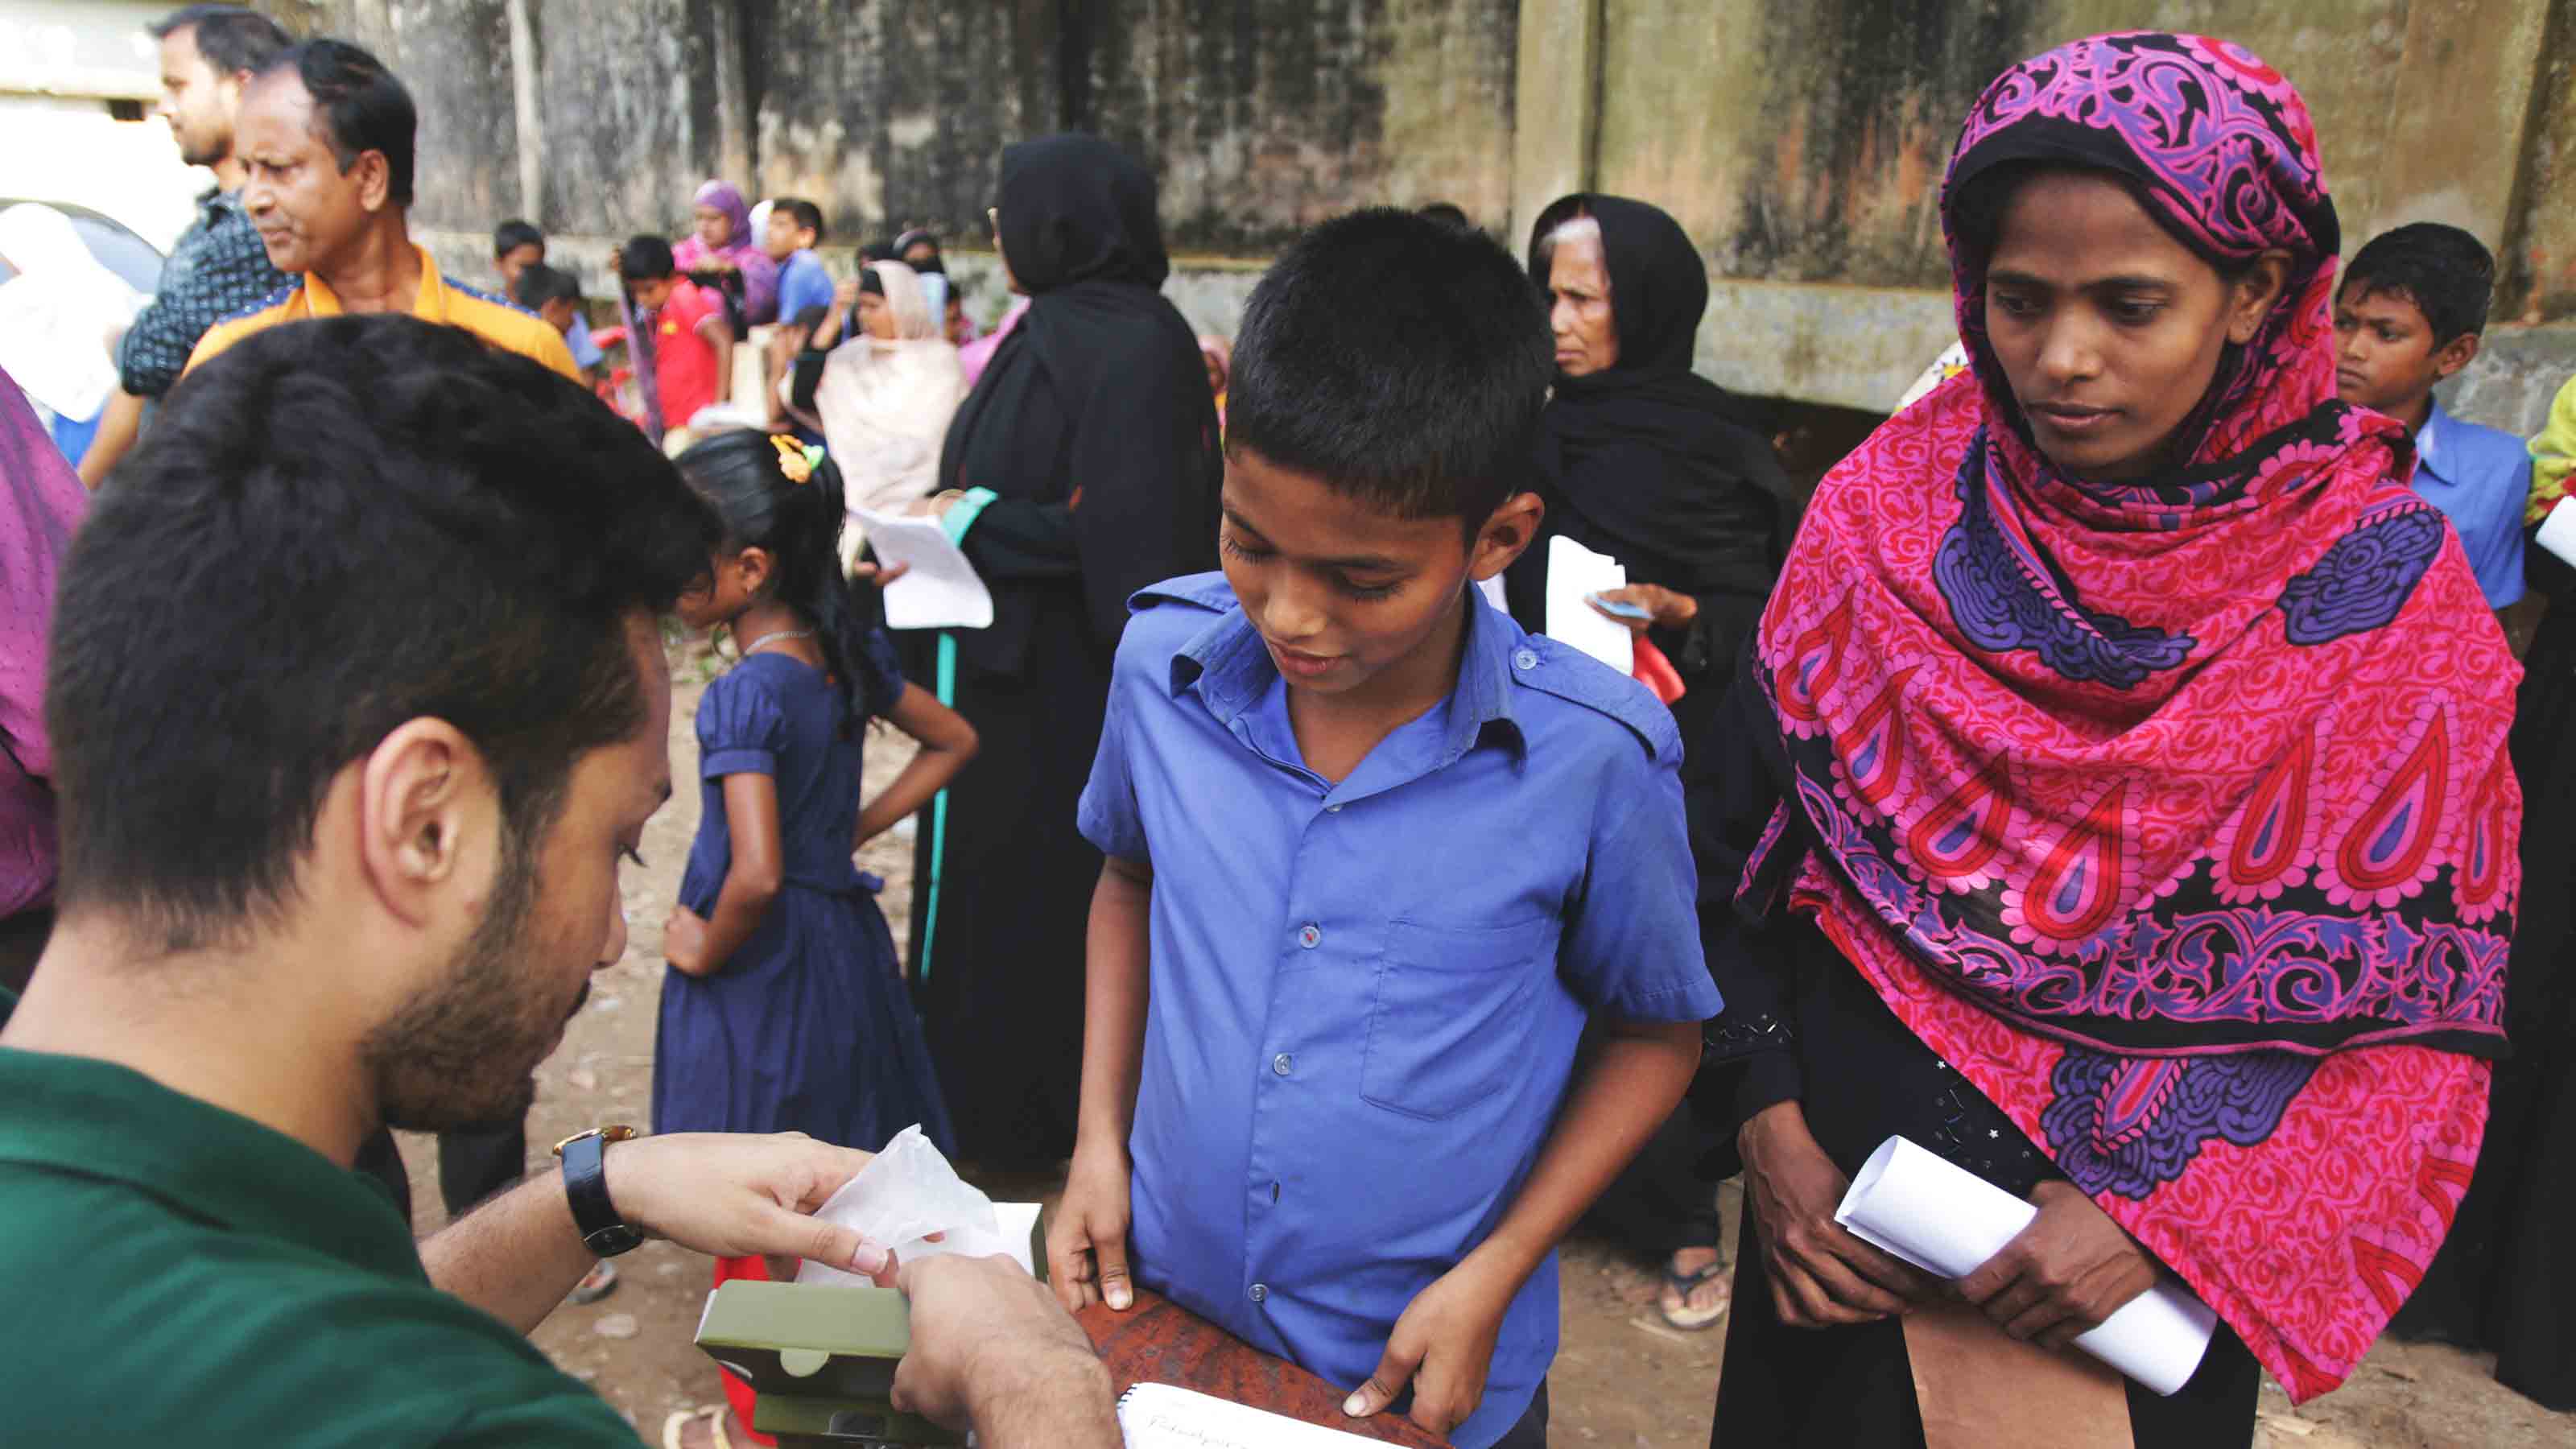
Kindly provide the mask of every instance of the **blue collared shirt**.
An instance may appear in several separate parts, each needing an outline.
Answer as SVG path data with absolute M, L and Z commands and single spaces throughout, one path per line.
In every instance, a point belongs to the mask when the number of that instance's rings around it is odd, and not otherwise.
M 216 189 L 198 197 L 198 216 L 175 244 L 164 265 L 156 294 L 119 341 L 116 356 L 122 390 L 140 397 L 157 398 L 165 394 L 183 372 L 203 334 L 215 324 L 259 304 L 294 281 L 271 266 L 263 242 L 244 211 L 238 193 Z
M 2435 399 L 2425 425 L 2416 433 L 2417 463 L 2413 489 L 2447 516 L 2460 540 L 2489 607 L 2499 609 L 2521 600 L 2525 592 L 2522 517 L 2531 477 L 2531 459 L 2520 437 L 2454 418 Z
M 1654 1021 L 1703 1021 L 1722 1007 L 1702 959 L 1672 717 L 1642 686 L 1551 640 L 1528 635 L 1472 591 L 1459 682 L 1444 703 L 1392 732 L 1338 785 L 1304 767 L 1275 665 L 1220 574 L 1200 574 L 1141 591 L 1118 652 L 1102 745 L 1078 815 L 1084 835 L 1109 854 L 1153 866 L 1148 1013 L 1133 1131 L 1132 1240 L 1139 1280 L 1252 1343 L 1352 1389 L 1370 1375 L 1403 1308 L 1490 1233 L 1516 1197 L 1566 1094 L 1578 1037 L 1592 1011 Z M 1558 1277 L 1552 1254 L 1507 1311 L 1479 1410 L 1451 1436 L 1460 1449 L 1484 1449 L 1520 1419 L 1557 1347 Z
M 811 249 L 800 249 L 792 254 L 780 268 L 778 287 L 779 308 L 778 318 L 781 323 L 792 323 L 802 311 L 811 306 L 829 306 L 834 299 L 835 283 L 827 268 Z

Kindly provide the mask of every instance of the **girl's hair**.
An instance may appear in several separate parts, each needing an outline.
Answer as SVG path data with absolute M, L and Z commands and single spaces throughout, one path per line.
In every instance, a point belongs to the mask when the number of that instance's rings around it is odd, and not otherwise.
M 845 519 L 842 475 L 827 457 L 801 482 L 791 479 L 782 448 L 767 431 L 738 430 L 718 434 L 688 448 L 675 460 L 686 481 L 712 505 L 722 523 L 727 548 L 762 547 L 772 558 L 770 594 L 811 621 L 827 668 L 850 707 L 843 732 L 856 729 L 872 711 L 890 703 L 867 698 L 868 625 L 854 601 L 840 561 L 839 536 Z

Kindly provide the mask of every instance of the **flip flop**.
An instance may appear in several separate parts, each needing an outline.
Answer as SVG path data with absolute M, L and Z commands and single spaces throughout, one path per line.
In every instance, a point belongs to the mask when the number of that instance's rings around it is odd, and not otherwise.
M 683 1449 L 684 1430 L 692 1420 L 703 1418 L 708 1420 L 715 1449 L 732 1449 L 725 1427 L 729 1407 L 722 1403 L 706 1408 L 676 1410 L 666 1419 L 662 1437 L 663 1449 Z
M 569 1294 L 567 1301 L 576 1305 L 588 1304 L 602 1299 L 615 1290 L 618 1280 L 615 1270 L 606 1260 L 595 1264 Z
M 1712 1281 L 1720 1280 L 1731 1271 L 1731 1266 L 1720 1259 L 1713 1260 L 1700 1269 L 1689 1273 L 1675 1271 L 1668 1256 L 1661 1274 L 1664 1284 L 1675 1290 L 1680 1303 L 1679 1310 L 1666 1306 L 1659 1293 L 1656 1310 L 1667 1325 L 1681 1331 L 1701 1331 L 1713 1326 L 1724 1318 L 1731 1307 L 1731 1283 L 1724 1284 L 1728 1289 L 1727 1295 L 1712 1308 L 1693 1309 L 1689 1301 L 1692 1292 Z

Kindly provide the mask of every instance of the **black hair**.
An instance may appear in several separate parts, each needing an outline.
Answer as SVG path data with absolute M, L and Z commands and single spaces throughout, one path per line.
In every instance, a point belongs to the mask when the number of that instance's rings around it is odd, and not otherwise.
M 2220 254 L 2182 227 L 2149 193 L 2144 182 L 2124 172 L 2075 162 L 2048 160 L 2017 160 L 1997 163 L 1969 177 L 1948 209 L 1955 239 L 1968 255 L 1989 262 L 2001 238 L 2002 218 L 2023 186 L 2045 175 L 2075 175 L 2107 180 L 2119 185 L 2162 230 L 2216 271 L 2223 283 L 2235 284 L 2251 273 L 2258 256 Z
M 2414 223 L 2386 232 L 2367 243 L 2354 257 L 2338 290 L 2338 300 L 2348 295 L 2360 300 L 2379 293 L 2409 301 L 2425 316 L 2437 349 L 2464 335 L 2481 334 L 2487 322 L 2494 288 L 2494 256 L 2475 236 L 2459 228 L 2437 223 Z
M 522 306 L 532 310 L 540 309 L 549 302 L 560 300 L 578 304 L 583 299 L 579 283 L 570 273 L 543 263 L 535 263 L 524 269 L 517 280 L 514 299 Z
M 919 275 L 927 276 L 934 275 L 947 277 L 943 260 L 937 255 L 917 263 L 906 263 Z
M 651 234 L 640 234 L 631 238 L 620 251 L 620 275 L 627 282 L 660 280 L 677 274 L 673 249 L 667 239 Z
M 299 42 L 272 56 L 256 73 L 263 76 L 290 70 L 297 75 L 313 104 L 316 120 L 344 175 L 365 151 L 377 151 L 387 159 L 389 198 L 393 205 L 408 207 L 414 200 L 416 108 L 407 88 L 370 52 L 347 42 L 327 37 Z
M 1312 475 L 1336 491 L 1405 518 L 1456 517 L 1473 533 L 1506 498 L 1529 487 L 1539 423 L 1554 369 L 1548 325 L 1519 263 L 1482 232 L 1459 230 L 1405 211 L 1375 207 L 1323 223 L 1292 243 L 1255 287 L 1239 330 L 1229 387 L 1227 446 L 1247 448 L 1274 464 Z
M 336 316 L 260 332 L 190 372 L 159 407 L 153 427 L 97 497 L 61 575 L 46 700 L 59 804 L 61 909 L 125 912 L 169 952 L 237 941 L 293 903 L 296 871 L 334 778 L 407 720 L 442 718 L 474 742 L 495 780 L 509 843 L 532 850 L 553 823 L 579 756 L 630 738 L 647 723 L 648 686 L 633 657 L 628 624 L 635 611 L 662 612 L 705 573 L 718 523 L 648 440 L 577 385 L 459 330 L 397 315 Z
M 734 430 L 712 436 L 688 448 L 675 460 L 683 477 L 712 507 L 721 523 L 726 548 L 760 547 L 771 556 L 771 597 L 792 608 L 814 627 L 828 671 L 849 704 L 843 732 L 855 731 L 870 713 L 890 707 L 893 701 L 868 699 L 865 673 L 869 626 L 842 571 L 839 541 L 845 518 L 841 472 L 826 458 L 801 482 L 791 480 L 775 436 L 758 430 Z
M 825 218 L 820 208 L 813 202 L 799 198 L 782 198 L 773 202 L 772 215 L 784 213 L 790 216 L 798 227 L 811 230 L 819 243 L 826 234 Z
M 866 244 L 860 250 L 860 261 L 865 262 L 899 260 L 899 256 L 890 242 L 879 241 Z
M 493 254 L 496 259 L 504 258 L 521 247 L 533 245 L 543 250 L 546 246 L 546 237 L 540 229 L 528 221 L 516 218 L 502 221 L 495 227 L 493 235 Z
M 188 4 L 145 28 L 156 42 L 183 30 L 193 31 L 192 41 L 200 56 L 218 77 L 257 72 L 293 43 L 290 36 L 272 20 L 242 6 L 230 4 Z
M 1452 203 L 1444 201 L 1433 201 L 1417 208 L 1417 214 L 1426 219 L 1463 230 L 1475 230 L 1472 220 L 1463 209 Z

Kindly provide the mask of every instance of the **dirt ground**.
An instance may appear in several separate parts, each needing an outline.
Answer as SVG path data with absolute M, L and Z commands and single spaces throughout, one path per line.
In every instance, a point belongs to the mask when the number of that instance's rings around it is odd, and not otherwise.
M 1698 1334 L 1673 1332 L 1654 1314 L 1655 1264 L 1598 1235 L 1579 1234 L 1563 1250 L 1562 1346 L 1550 1378 L 1553 1443 L 1691 1449 L 1707 1444 L 1724 1327 Z M 699 817 L 699 796 L 688 786 L 697 756 L 693 719 L 705 666 L 683 662 L 672 730 L 672 760 L 682 787 L 647 832 L 642 870 L 630 866 L 624 893 L 633 936 L 627 956 L 600 976 L 588 1006 L 539 1075 L 539 1094 L 528 1126 L 532 1168 L 561 1136 L 607 1121 L 648 1126 L 661 933 Z M 2295 1411 L 2276 1387 L 2266 1382 L 2256 1449 L 2576 1449 L 2576 1414 L 2550 1414 L 2491 1381 L 2488 1362 L 2447 1347 L 2381 1344 L 2344 1390 Z M 599 1304 L 562 1307 L 536 1332 L 535 1339 L 562 1367 L 597 1388 L 657 1444 L 669 1413 L 717 1398 L 716 1372 L 690 1342 L 711 1278 L 710 1259 L 656 1242 L 618 1260 L 621 1286 Z M 890 836 L 871 843 L 862 862 L 888 880 L 881 902 L 900 941 L 907 934 L 911 841 Z M 442 1226 L 431 1139 L 405 1137 L 422 1232 Z M 871 741 L 871 781 L 889 779 L 909 749 L 902 737 L 881 733 Z M 1005 1201 L 1055 1192 L 1057 1183 L 980 1182 Z M 1733 1187 L 1724 1196 L 1732 1225 Z

